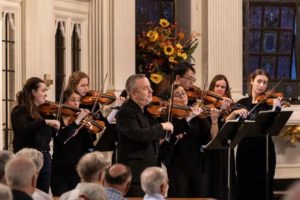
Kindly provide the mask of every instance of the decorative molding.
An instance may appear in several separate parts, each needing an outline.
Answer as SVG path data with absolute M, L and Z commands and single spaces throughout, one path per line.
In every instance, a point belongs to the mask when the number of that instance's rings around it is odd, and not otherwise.
M 65 41 L 65 73 L 67 78 L 70 76 L 72 67 L 71 64 L 71 40 L 74 26 L 77 26 L 76 32 L 80 40 L 81 45 L 80 66 L 82 71 L 87 72 L 88 70 L 88 57 L 89 53 L 88 46 L 88 25 L 89 17 L 90 11 L 89 13 L 90 1 L 66 0 L 54 0 L 54 12 L 56 23 L 60 22 L 64 24 L 63 28 Z M 55 26 L 56 28 L 57 30 L 57 23 Z

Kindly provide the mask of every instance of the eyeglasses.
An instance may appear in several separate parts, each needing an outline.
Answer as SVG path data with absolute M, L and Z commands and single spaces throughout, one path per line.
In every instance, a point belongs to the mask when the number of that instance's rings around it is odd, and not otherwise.
M 196 83 L 196 79 L 194 77 L 188 76 L 190 77 L 182 76 L 182 78 L 183 78 L 190 81 L 194 83 L 195 81 Z
M 177 92 L 176 92 L 172 95 L 177 98 L 180 98 L 185 96 L 186 94 L 183 90 L 181 93 Z

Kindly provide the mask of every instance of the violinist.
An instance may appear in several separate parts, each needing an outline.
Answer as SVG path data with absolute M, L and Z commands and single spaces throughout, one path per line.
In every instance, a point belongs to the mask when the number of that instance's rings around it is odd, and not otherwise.
M 207 184 L 208 188 L 209 196 L 218 199 L 226 200 L 228 198 L 227 188 L 227 176 L 228 172 L 227 170 L 228 162 L 227 157 L 228 159 L 228 154 L 227 150 L 210 150 L 206 151 L 206 155 L 207 161 L 206 163 L 208 167 L 207 168 L 209 176 Z M 225 75 L 221 74 L 217 74 L 211 81 L 209 87 L 209 91 L 214 92 L 224 99 L 219 104 L 220 109 L 228 109 L 232 102 L 230 88 L 228 80 Z M 234 157 L 231 157 L 231 188 L 234 188 L 230 191 L 234 192 L 235 172 L 235 166 Z M 222 112 L 216 122 L 219 130 L 224 124 L 224 116 L 222 116 Z M 234 155 L 233 149 L 231 154 Z M 234 197 L 234 194 L 230 195 Z
M 176 66 L 174 70 L 174 84 L 176 84 L 180 85 L 186 90 L 188 90 L 194 87 L 193 84 L 196 81 L 195 76 L 196 72 L 194 66 L 193 68 L 193 64 L 190 64 L 186 62 L 183 62 L 177 65 Z M 169 99 L 170 98 L 170 94 L 169 89 L 167 89 L 165 90 L 159 94 L 157 95 L 160 97 L 165 100 Z M 191 103 L 195 103 L 193 102 L 189 102 L 189 106 Z
M 43 166 L 39 174 L 37 182 L 37 188 L 47 193 L 48 193 L 50 182 L 51 161 L 50 148 L 49 144 L 51 140 L 53 134 L 56 130 L 60 128 L 60 122 L 56 120 L 52 119 L 47 119 L 40 115 L 38 108 L 38 106 L 44 103 L 47 96 L 47 90 L 44 81 L 36 77 L 32 77 L 27 80 L 24 85 L 21 91 L 18 92 L 16 96 L 17 100 L 17 105 L 13 109 L 11 113 L 11 118 L 12 128 L 14 133 L 13 146 L 13 151 L 16 152 L 26 147 L 29 148 L 33 148 L 43 153 L 43 160 L 44 158 Z
M 57 134 L 54 137 L 54 141 L 52 161 L 51 182 L 51 191 L 54 196 L 59 196 L 63 193 L 75 188 L 80 181 L 80 179 L 76 171 L 76 166 L 79 160 L 84 154 L 89 152 L 93 150 L 93 141 L 90 134 L 87 129 L 83 128 L 76 134 L 75 133 L 80 126 L 80 122 L 90 114 L 90 111 L 87 109 L 81 109 L 73 116 L 61 116 L 61 127 Z M 75 108 L 79 108 L 80 100 L 80 96 L 78 92 L 68 89 L 63 92 L 63 101 L 64 105 L 68 105 Z
M 140 173 L 146 168 L 152 166 L 160 166 L 160 161 L 159 157 L 160 153 L 159 144 L 159 140 L 165 136 L 165 131 L 173 131 L 173 125 L 169 122 L 159 123 L 152 117 L 149 114 L 145 108 L 152 100 L 152 89 L 149 80 L 142 74 L 136 74 L 129 77 L 126 82 L 126 90 L 129 97 L 128 101 L 121 107 L 116 117 L 116 124 L 119 142 L 119 148 L 118 161 L 130 167 L 132 171 L 132 182 L 127 195 L 131 197 L 141 197 L 145 195 L 141 188 L 140 183 Z
M 238 145 L 236 158 L 237 178 L 237 199 L 240 200 L 251 200 L 249 199 L 264 200 L 266 197 L 266 137 L 252 137 L 250 138 L 243 138 Z M 279 99 L 274 99 L 271 106 L 265 103 L 258 102 L 257 97 L 265 93 L 266 92 L 269 79 L 268 73 L 262 69 L 258 69 L 249 75 L 249 92 L 250 96 L 242 99 L 237 102 L 245 106 L 248 109 L 241 109 L 233 111 L 226 119 L 231 119 L 239 116 L 253 120 L 259 111 L 274 109 L 281 106 Z M 268 135 L 269 145 L 269 181 L 268 179 L 269 186 L 268 191 L 270 199 L 273 199 L 273 185 L 276 161 L 275 148 L 272 138 Z M 249 111 L 255 107 L 255 108 L 250 114 Z
M 77 91 L 80 95 L 81 98 L 85 97 L 88 94 L 89 90 L 89 76 L 83 72 L 79 71 L 76 71 L 71 74 L 69 78 L 67 88 L 70 89 Z M 106 119 L 101 112 L 98 112 L 98 119 L 99 119 L 106 122 L 106 124 L 107 126 L 107 123 L 111 123 L 115 118 L 117 111 L 116 109 L 113 109 Z M 125 99 L 124 97 L 120 97 L 116 99 L 115 107 L 119 107 L 124 103 Z M 94 102 L 93 102 L 89 105 L 85 105 L 81 103 L 80 106 L 80 108 L 86 108 L 92 111 L 93 106 Z M 93 111 L 97 112 L 99 109 L 100 108 L 98 104 L 96 104 L 96 109 Z
M 89 76 L 85 73 L 80 71 L 76 71 L 71 74 L 69 78 L 67 88 L 70 89 L 77 91 L 80 95 L 81 100 L 88 95 L 89 89 Z M 113 109 L 107 117 L 104 117 L 101 111 L 100 110 L 100 106 L 97 102 L 94 110 L 94 114 L 96 112 L 98 113 L 93 117 L 95 118 L 104 122 L 105 122 L 105 126 L 107 127 L 106 132 L 110 133 L 114 133 L 115 132 L 115 128 L 111 123 L 115 120 L 115 116 L 118 111 L 119 110 Z M 116 98 L 115 105 L 115 107 L 119 107 L 124 103 L 125 99 L 124 97 L 118 97 L 120 98 Z M 88 105 L 86 105 L 81 102 L 80 106 L 78 107 L 82 108 L 89 109 L 91 112 L 94 106 L 94 102 L 90 102 L 92 103 Z M 96 145 L 98 142 L 100 138 L 100 134 L 95 134 L 94 137 L 94 144 Z M 96 150 L 101 150 L 101 146 L 100 148 L 98 144 Z M 100 142 L 104 143 L 107 141 L 102 141 Z
M 201 151 L 202 145 L 207 144 L 210 140 L 216 136 L 218 130 L 216 128 L 217 121 L 219 114 L 217 109 L 211 109 L 210 114 L 212 126 L 206 118 L 201 118 L 198 116 L 202 113 L 202 108 L 196 106 L 194 107 L 190 107 L 190 111 L 187 116 L 180 118 L 176 118 L 174 115 L 172 122 L 174 126 L 174 132 L 171 136 L 170 142 L 165 141 L 161 146 L 162 152 L 168 154 L 162 156 L 168 160 L 164 160 L 164 161 L 168 170 L 169 182 L 170 187 L 169 190 L 169 197 L 202 197 L 207 196 L 206 181 L 207 174 L 204 168 L 204 155 Z M 175 103 L 180 102 L 184 105 L 188 105 L 188 97 L 183 87 L 175 84 L 173 95 Z M 169 150 L 165 150 L 166 147 Z

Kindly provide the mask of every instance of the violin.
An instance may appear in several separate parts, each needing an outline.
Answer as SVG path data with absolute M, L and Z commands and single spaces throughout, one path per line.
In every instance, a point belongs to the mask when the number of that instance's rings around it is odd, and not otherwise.
M 167 115 L 168 111 L 169 103 L 170 102 L 162 101 L 159 97 L 153 96 L 152 102 L 147 106 L 147 110 L 151 115 L 155 117 L 159 117 L 163 115 Z M 188 116 L 191 110 L 191 107 L 189 106 L 184 105 L 183 102 L 179 101 L 174 101 L 171 110 L 171 115 L 172 115 L 177 118 L 183 118 Z M 210 107 L 201 103 L 196 102 L 193 106 L 201 107 L 202 111 L 199 116 L 201 118 L 205 118 L 209 116 L 210 116 L 210 112 L 212 107 Z
M 58 114 L 58 111 L 60 107 L 61 109 L 61 114 L 62 116 L 71 117 L 75 116 L 76 113 L 80 112 L 80 110 L 79 108 L 64 104 L 60 105 L 56 103 L 50 101 L 46 101 L 45 103 L 40 105 L 39 108 L 39 112 L 44 116 L 48 116 Z
M 78 112 L 82 112 L 79 108 L 72 106 L 64 104 L 60 105 L 56 103 L 48 101 L 45 102 L 45 103 L 39 106 L 39 112 L 44 116 L 49 116 L 51 115 L 58 114 L 58 110 L 60 106 L 61 108 L 61 115 L 67 117 L 71 117 L 70 122 L 71 123 L 75 121 Z M 93 116 L 90 114 L 81 120 L 80 125 L 87 129 L 92 133 L 97 133 L 101 131 L 105 128 L 105 122 L 98 120 L 93 119 Z
M 203 100 L 204 102 L 204 104 L 214 104 L 220 103 L 218 102 L 224 99 L 221 96 L 214 92 L 210 91 L 201 90 L 201 89 L 195 86 L 190 89 L 186 91 L 186 93 L 188 97 L 189 100 Z M 216 105 L 215 107 L 217 107 Z
M 107 127 L 105 127 L 105 122 L 100 120 L 96 120 L 92 118 L 94 117 L 90 114 L 91 115 L 87 115 L 84 119 L 81 120 L 80 125 L 81 125 L 79 129 L 81 129 L 82 126 L 88 130 L 92 133 L 94 133 L 95 134 L 100 132 Z
M 156 117 L 160 117 L 163 115 L 167 115 L 168 112 L 169 102 L 164 101 L 160 98 L 155 96 L 152 97 L 152 101 L 151 103 L 147 105 L 147 110 L 152 116 Z M 190 110 L 190 107 L 185 105 L 181 102 L 174 101 L 173 104 L 171 111 L 171 114 L 176 117 L 179 118 L 181 118 L 187 116 Z
M 279 92 L 274 92 L 268 91 L 256 97 L 256 100 L 259 102 L 263 101 L 264 102 L 268 105 L 271 106 L 273 105 L 273 100 L 279 97 L 281 100 L 281 105 L 285 107 L 289 107 L 290 105 L 290 103 L 285 100 L 284 101 L 284 97 L 283 93 Z
M 82 97 L 81 102 L 82 104 L 87 105 L 93 105 L 95 102 L 96 101 L 101 104 L 109 104 L 113 103 L 116 99 L 114 92 L 107 92 L 99 95 L 99 92 L 94 90 L 91 90 L 87 92 L 86 96 Z M 98 96 L 98 100 L 97 98 Z

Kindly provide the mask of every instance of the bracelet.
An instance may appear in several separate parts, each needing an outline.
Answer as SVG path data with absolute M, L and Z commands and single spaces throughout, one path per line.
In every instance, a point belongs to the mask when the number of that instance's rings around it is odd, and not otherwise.
M 219 124 L 217 123 L 219 122 L 213 122 L 210 124 L 215 125 Z

